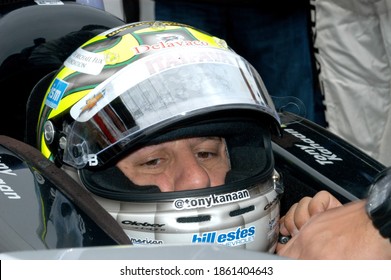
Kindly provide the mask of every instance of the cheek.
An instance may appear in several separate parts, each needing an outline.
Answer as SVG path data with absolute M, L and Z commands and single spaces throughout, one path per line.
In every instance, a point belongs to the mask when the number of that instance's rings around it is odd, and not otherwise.
M 155 175 L 147 174 L 149 175 L 143 174 L 139 174 L 135 176 L 134 183 L 140 186 L 149 186 L 151 185 L 156 186 L 161 190 L 159 191 L 164 192 L 175 191 L 172 176 L 170 176 L 165 173 L 161 173 L 159 174 L 153 174 Z
M 166 173 L 152 174 L 148 174 L 141 172 L 137 172 L 133 171 L 129 168 L 125 167 L 122 168 L 118 166 L 128 179 L 132 181 L 135 184 L 139 186 L 158 186 L 161 192 L 173 191 L 172 176 L 167 175 Z
M 137 169 L 130 165 L 127 161 L 121 161 L 117 163 L 117 166 L 127 178 L 135 184 L 140 186 L 147 185 L 152 185 L 151 177 L 150 179 L 149 176 L 145 176 L 145 174 L 141 174 L 140 172 L 137 172 Z
M 160 191 L 165 192 L 174 190 L 174 186 L 173 181 L 175 177 L 174 177 L 176 173 L 174 169 L 168 166 L 163 170 L 159 172 L 151 173 L 139 168 L 135 167 L 133 163 L 126 160 L 122 160 L 117 163 L 117 166 L 130 181 L 139 186 L 151 186 L 151 185 L 159 187 Z
M 228 157 L 224 156 L 221 163 L 219 167 L 216 167 L 215 171 L 213 173 L 214 175 L 213 182 L 216 182 L 215 186 L 216 185 L 222 185 L 225 183 L 225 179 L 227 174 L 230 170 L 230 163 Z
M 225 179 L 226 175 L 229 170 L 228 166 L 221 166 L 223 167 L 217 168 L 215 169 L 209 172 L 208 172 L 212 187 L 213 186 L 217 186 L 222 185 L 225 183 Z

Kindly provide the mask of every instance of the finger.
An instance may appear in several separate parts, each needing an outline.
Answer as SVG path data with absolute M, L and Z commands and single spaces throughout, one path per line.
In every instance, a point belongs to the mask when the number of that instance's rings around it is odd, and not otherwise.
M 280 234 L 285 235 L 291 235 L 295 234 L 298 230 L 295 224 L 294 218 L 295 216 L 296 209 L 298 205 L 298 203 L 294 203 L 283 218 L 281 218 L 280 223 Z
M 326 191 L 319 191 L 313 198 L 309 203 L 308 208 L 308 209 L 310 216 L 320 213 L 332 208 L 338 207 L 342 205 L 340 201 L 330 193 Z
M 283 217 L 279 220 L 279 234 L 285 236 L 289 236 L 291 234 L 287 228 L 286 229 L 285 222 L 285 216 Z
M 312 198 L 310 197 L 303 197 L 299 202 L 295 210 L 294 215 L 294 222 L 295 226 L 298 230 L 309 220 L 311 216 L 308 209 L 309 204 L 312 200 Z

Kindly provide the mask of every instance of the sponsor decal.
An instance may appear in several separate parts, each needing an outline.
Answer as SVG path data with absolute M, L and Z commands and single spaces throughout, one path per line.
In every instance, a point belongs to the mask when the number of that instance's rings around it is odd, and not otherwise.
M 155 240 L 146 238 L 144 239 L 140 238 L 136 238 L 130 237 L 130 239 L 133 245 L 156 245 L 165 243 L 162 241 L 164 240 Z
M 157 231 L 165 231 L 165 229 L 163 227 L 166 225 L 164 224 L 153 224 L 146 222 L 140 222 L 128 220 L 124 220 L 120 222 L 128 229 L 142 230 Z
M 187 50 L 183 50 L 180 52 L 171 53 L 173 52 L 168 52 L 163 55 L 157 56 L 152 56 L 145 61 L 145 66 L 148 70 L 150 76 L 172 68 L 179 67 L 185 65 L 203 63 L 215 63 L 232 65 L 237 67 L 237 61 L 235 56 L 229 53 L 223 51 L 208 49 L 210 50 L 203 49 L 202 51 L 194 49 Z
M 303 144 L 296 144 L 294 145 L 310 155 L 315 159 L 315 161 L 321 165 L 325 165 L 334 164 L 336 160 L 337 161 L 342 161 L 342 159 L 324 147 L 302 134 L 298 132 L 293 129 L 287 129 L 283 130 L 290 134 L 304 142 Z
M 11 187 L 7 185 L 6 181 L 4 181 L 1 177 L 0 179 L 0 191 L 9 199 L 21 199 L 21 198 Z M 4 175 L 17 176 L 17 174 L 13 172 L 13 170 L 9 168 L 6 164 L 1 161 L 1 155 L 0 158 L 0 175 Z
M 271 218 L 273 219 L 270 219 L 268 224 L 269 226 L 269 230 L 274 231 L 278 225 L 278 220 L 275 218 Z
M 169 41 L 171 40 L 164 40 L 166 41 L 161 41 L 155 44 L 151 45 L 142 45 L 134 47 L 133 50 L 134 54 L 137 55 L 145 53 L 154 50 L 159 50 L 163 49 L 179 47 L 198 46 L 206 46 L 210 45 L 207 42 L 195 40 L 192 41 L 188 40 L 175 40 Z
M 173 202 L 173 206 L 178 210 L 188 209 L 201 208 L 209 208 L 216 205 L 220 205 L 232 202 L 244 200 L 250 198 L 250 194 L 248 190 L 243 190 L 239 191 L 230 193 L 217 195 L 212 193 L 210 196 L 204 197 L 177 199 Z
M 267 239 L 268 239 L 270 243 L 268 244 L 274 244 L 277 242 L 279 234 L 279 225 L 278 218 L 274 218 L 270 219 L 268 224 L 269 228 L 268 227 L 269 231 L 267 233 Z
M 254 241 L 254 237 L 256 232 L 255 226 L 251 226 L 247 228 L 243 228 L 239 227 L 236 230 L 225 233 L 217 233 L 216 231 L 203 233 L 199 235 L 200 234 L 194 234 L 192 238 L 192 243 L 217 243 L 222 245 L 231 246 L 237 246 L 245 244 Z
M 46 99 L 45 104 L 51 108 L 56 109 L 62 97 L 65 92 L 66 88 L 68 87 L 68 83 L 64 81 L 57 78 L 56 78 L 54 82 Z
M 65 66 L 73 70 L 83 73 L 94 75 L 98 75 L 102 70 L 105 64 L 105 58 L 104 54 L 100 53 L 95 53 L 84 50 L 80 48 L 71 54 L 71 55 L 64 63 Z
M 86 104 L 81 108 L 81 113 L 79 114 L 82 114 L 87 111 L 89 111 L 97 104 L 99 100 L 103 98 L 104 94 L 104 91 L 100 92 L 99 92 L 93 96 L 86 100 Z
M 266 204 L 264 208 L 265 211 L 272 207 L 274 205 L 279 201 L 279 197 L 277 195 L 273 200 Z

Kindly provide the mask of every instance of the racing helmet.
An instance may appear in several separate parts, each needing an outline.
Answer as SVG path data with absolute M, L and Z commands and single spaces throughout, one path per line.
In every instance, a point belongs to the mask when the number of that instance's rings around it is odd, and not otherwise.
M 213 243 L 273 253 L 277 242 L 280 198 L 283 188 L 275 169 L 270 136 L 281 131 L 279 117 L 259 75 L 249 63 L 227 46 L 225 41 L 190 26 L 173 22 L 147 21 L 124 25 L 106 31 L 84 43 L 67 59 L 55 75 L 46 93 L 40 112 L 37 129 L 37 141 L 40 151 L 67 172 L 89 191 L 97 200 L 118 222 L 126 232 L 133 244 L 170 244 Z M 143 147 L 177 139 L 216 136 L 224 138 L 230 163 L 230 170 L 226 175 L 224 185 L 193 190 L 161 192 L 157 186 L 138 186 L 123 174 L 115 164 L 123 157 Z

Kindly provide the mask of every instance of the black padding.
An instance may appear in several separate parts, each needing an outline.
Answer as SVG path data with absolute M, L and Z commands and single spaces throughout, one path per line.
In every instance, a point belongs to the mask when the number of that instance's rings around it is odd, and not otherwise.
M 57 167 L 49 160 L 44 157 L 38 150 L 27 144 L 8 136 L 0 135 L 0 144 L 22 158 L 29 166 L 34 168 L 52 182 L 55 187 L 73 203 L 96 223 L 106 234 L 119 244 L 132 244 L 128 237 L 120 226 L 113 218 L 90 194 L 87 190 L 82 187 L 67 174 L 62 170 Z

